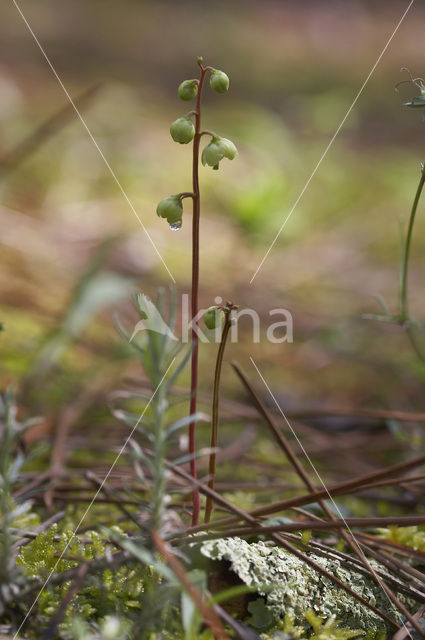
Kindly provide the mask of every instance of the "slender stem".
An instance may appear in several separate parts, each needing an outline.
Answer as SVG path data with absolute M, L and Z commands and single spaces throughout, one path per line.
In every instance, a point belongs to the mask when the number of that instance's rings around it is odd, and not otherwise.
M 193 144 L 193 164 L 192 168 L 193 188 L 193 212 L 192 235 L 192 281 L 191 302 L 192 324 L 191 390 L 190 411 L 191 416 L 196 413 L 197 403 L 198 368 L 198 341 L 197 324 L 199 277 L 199 233 L 200 211 L 200 195 L 198 170 L 199 166 L 199 155 L 201 124 L 201 101 L 203 84 L 207 70 L 199 64 L 201 71 L 198 88 L 195 118 L 195 134 Z M 196 479 L 195 440 L 195 421 L 189 424 L 189 453 L 191 457 L 190 464 L 190 471 L 192 478 Z M 195 487 L 193 494 L 192 525 L 196 525 L 199 519 L 200 503 L 199 491 Z
M 216 640 L 229 640 L 229 636 L 225 631 L 220 620 L 214 608 L 206 603 L 203 598 L 201 593 L 189 577 L 184 566 L 173 552 L 169 546 L 157 532 L 158 531 L 152 530 L 152 538 L 158 551 L 163 557 L 180 582 L 186 592 L 188 593 L 202 615 L 205 622 L 207 624 Z
M 417 356 L 422 363 L 425 363 L 425 354 L 421 345 L 416 335 L 413 327 L 410 323 L 407 328 L 407 334 L 410 341 L 412 347 Z
M 422 163 L 421 170 L 421 175 L 414 200 L 410 215 L 409 223 L 404 251 L 403 261 L 401 269 L 400 298 L 400 319 L 403 323 L 409 320 L 408 305 L 408 269 L 410 253 L 410 249 L 414 223 L 417 209 L 423 187 L 425 183 L 425 175 L 424 166 Z
M 215 449 L 217 445 L 218 427 L 219 393 L 221 372 L 224 353 L 228 335 L 231 324 L 230 311 L 225 310 L 225 320 L 217 356 L 214 379 L 212 414 L 211 435 L 211 441 L 210 445 L 212 450 L 209 460 L 209 476 L 208 487 L 214 490 L 214 485 L 216 466 L 216 454 Z M 213 501 L 210 495 L 207 495 L 206 502 L 204 522 L 209 523 L 213 507 Z
M 155 431 L 154 438 L 154 447 L 155 453 L 153 469 L 152 496 L 151 500 L 152 504 L 152 514 L 151 518 L 152 526 L 160 531 L 163 521 L 164 505 L 164 499 L 166 488 L 166 475 L 164 471 L 165 449 L 166 445 L 163 436 L 165 414 L 167 406 L 167 400 L 165 386 L 159 386 L 154 402 L 153 407 Z

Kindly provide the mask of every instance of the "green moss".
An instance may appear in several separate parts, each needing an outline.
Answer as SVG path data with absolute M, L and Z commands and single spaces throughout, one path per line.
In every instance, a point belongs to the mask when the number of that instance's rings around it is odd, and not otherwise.
M 305 632 L 304 628 L 299 626 L 294 625 L 293 616 L 286 615 L 284 621 L 280 621 L 274 630 L 261 636 L 262 640 L 283 640 L 289 634 L 298 640 L 340 640 L 369 639 L 369 634 L 366 635 L 364 631 L 350 629 L 346 627 L 342 627 L 332 616 L 325 621 L 310 610 L 305 613 L 305 619 L 310 626 L 310 631 Z M 376 634 L 376 629 L 373 629 L 373 639 Z
M 88 561 L 103 557 L 112 551 L 112 547 L 102 539 L 96 531 L 85 532 L 83 538 L 74 535 L 71 527 L 60 533 L 56 523 L 45 532 L 41 533 L 31 542 L 23 547 L 17 559 L 17 563 L 22 569 L 26 576 L 43 581 L 47 579 L 52 571 L 56 574 L 77 566 L 83 559 Z M 128 568 L 124 566 L 118 569 L 105 570 L 98 576 L 92 576 L 75 597 L 68 608 L 61 630 L 69 631 L 73 616 L 73 611 L 78 610 L 80 616 L 87 620 L 98 621 L 118 611 L 124 615 L 140 608 L 140 597 L 143 591 L 146 571 L 143 567 Z M 46 622 L 54 615 L 70 585 L 69 581 L 57 586 L 48 585 L 41 593 L 38 602 L 38 609 L 42 622 Z M 58 561 L 62 553 L 63 557 Z
M 381 537 L 395 543 L 404 545 L 418 551 L 425 551 L 425 528 L 422 526 L 414 526 L 402 527 L 395 525 L 393 525 L 387 528 L 381 528 L 377 530 Z

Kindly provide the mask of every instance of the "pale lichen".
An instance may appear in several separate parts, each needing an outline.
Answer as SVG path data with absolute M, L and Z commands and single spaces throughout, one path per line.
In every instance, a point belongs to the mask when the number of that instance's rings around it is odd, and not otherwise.
M 336 618 L 339 623 L 351 629 L 367 631 L 385 631 L 385 624 L 379 616 L 329 579 L 295 556 L 276 546 L 271 546 L 263 542 L 249 543 L 239 538 L 225 538 L 203 542 L 200 547 L 201 554 L 211 559 L 229 561 L 231 569 L 245 584 L 255 589 L 259 595 L 264 597 L 266 605 L 275 621 L 282 620 L 289 615 L 298 625 L 308 626 L 305 616 L 306 611 L 310 610 L 322 619 Z M 336 556 L 325 558 L 310 552 L 309 556 L 319 565 L 348 585 L 351 589 L 395 620 L 400 620 L 400 614 L 389 601 L 385 593 L 373 580 L 358 572 L 344 567 Z

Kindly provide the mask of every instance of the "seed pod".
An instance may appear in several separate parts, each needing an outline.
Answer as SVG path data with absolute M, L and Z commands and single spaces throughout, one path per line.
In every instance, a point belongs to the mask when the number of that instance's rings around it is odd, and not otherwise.
M 170 128 L 170 132 L 172 137 L 175 142 L 182 144 L 187 144 L 193 140 L 195 133 L 195 128 L 191 119 L 188 115 L 177 119 L 171 124 Z
M 229 85 L 229 77 L 222 71 L 216 69 L 211 73 L 210 80 L 210 85 L 213 90 L 219 93 L 224 93 L 228 91 Z
M 223 324 L 224 320 L 224 311 L 216 306 L 210 306 L 205 312 L 203 317 L 206 327 L 211 330 L 215 329 L 219 327 Z
M 167 197 L 160 201 L 157 207 L 157 215 L 162 218 L 166 218 L 170 224 L 182 218 L 183 210 L 181 199 L 180 195 L 172 195 Z
M 185 101 L 189 101 L 193 99 L 197 96 L 198 90 L 198 84 L 197 80 L 185 80 L 179 85 L 178 90 L 178 94 L 181 99 Z

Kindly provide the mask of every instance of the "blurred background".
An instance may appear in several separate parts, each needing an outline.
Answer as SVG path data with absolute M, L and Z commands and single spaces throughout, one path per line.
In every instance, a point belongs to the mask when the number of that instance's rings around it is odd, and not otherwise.
M 253 344 L 249 317 L 241 319 L 239 343 L 229 346 L 227 360 L 235 358 L 256 378 L 248 357 L 253 356 L 287 410 L 314 407 L 368 407 L 378 409 L 424 410 L 424 374 L 401 328 L 364 319 L 362 314 L 380 312 L 374 295 L 383 295 L 391 311 L 397 312 L 400 223 L 405 230 L 424 152 L 425 128 L 420 111 L 406 109 L 402 103 L 418 93 L 415 86 L 395 84 L 409 77 L 399 69 L 407 66 L 416 77 L 425 74 L 422 46 L 425 8 L 420 2 L 414 4 L 253 283 L 249 281 L 407 6 L 407 2 L 325 1 L 201 2 L 84 0 L 20 0 L 21 10 L 73 99 L 105 157 L 176 280 L 179 294 L 190 292 L 191 214 L 187 205 L 182 230 L 175 234 L 155 214 L 156 204 L 163 196 L 191 189 L 191 148 L 172 143 L 168 125 L 189 108 L 176 97 L 180 81 L 197 76 L 196 57 L 230 75 L 230 91 L 224 96 L 205 90 L 203 125 L 235 141 L 240 153 L 237 161 L 222 161 L 219 172 L 201 167 L 202 216 L 201 233 L 201 305 L 209 306 L 217 295 L 258 311 L 264 321 L 261 344 Z M 0 252 L 1 385 L 14 385 L 31 408 L 47 418 L 94 382 L 104 395 L 140 374 L 138 364 L 113 325 L 115 313 L 128 328 L 136 321 L 130 297 L 138 290 L 153 296 L 159 285 L 169 286 L 169 276 L 82 123 L 78 119 L 12 0 L 4 1 L 0 26 Z M 410 278 L 411 308 L 415 316 L 424 319 L 425 217 L 420 211 L 415 231 Z M 286 307 L 294 318 L 294 342 L 275 345 L 265 340 L 270 308 Z M 201 346 L 201 391 L 212 393 L 211 365 L 216 344 Z M 223 373 L 227 396 L 243 395 L 229 365 Z M 90 425 L 104 419 L 93 409 Z

